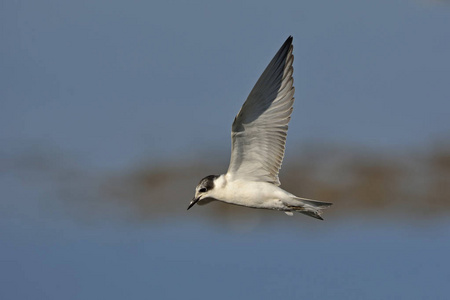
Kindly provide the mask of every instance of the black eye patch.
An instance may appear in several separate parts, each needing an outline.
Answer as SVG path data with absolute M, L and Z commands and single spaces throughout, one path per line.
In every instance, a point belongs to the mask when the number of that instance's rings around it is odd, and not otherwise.
M 199 192 L 203 193 L 207 191 L 207 189 L 206 188 L 202 188 L 198 190 L 200 191 Z

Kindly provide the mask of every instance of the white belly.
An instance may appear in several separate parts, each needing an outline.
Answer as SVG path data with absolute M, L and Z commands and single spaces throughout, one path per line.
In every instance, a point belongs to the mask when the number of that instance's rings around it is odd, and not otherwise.
M 278 187 L 270 183 L 237 180 L 228 182 L 223 188 L 217 190 L 215 196 L 216 199 L 224 202 L 250 207 L 259 208 L 282 209 L 284 206 L 280 200 L 287 198 L 290 194 Z

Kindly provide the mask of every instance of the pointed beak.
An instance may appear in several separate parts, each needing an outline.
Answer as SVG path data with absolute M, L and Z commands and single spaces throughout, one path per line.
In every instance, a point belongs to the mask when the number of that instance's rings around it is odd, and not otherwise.
M 200 199 L 200 197 L 196 198 L 194 197 L 190 203 L 187 209 L 188 210 L 197 203 Z

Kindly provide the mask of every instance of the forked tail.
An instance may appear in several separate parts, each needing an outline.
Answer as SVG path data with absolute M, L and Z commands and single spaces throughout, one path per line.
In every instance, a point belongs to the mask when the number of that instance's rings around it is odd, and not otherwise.
M 322 220 L 324 219 L 320 216 L 322 215 L 322 210 L 327 208 L 332 205 L 332 203 L 319 201 L 308 199 L 296 197 L 294 199 L 299 201 L 302 205 L 288 205 L 286 206 L 292 210 L 292 211 L 299 212 L 314 218 Z

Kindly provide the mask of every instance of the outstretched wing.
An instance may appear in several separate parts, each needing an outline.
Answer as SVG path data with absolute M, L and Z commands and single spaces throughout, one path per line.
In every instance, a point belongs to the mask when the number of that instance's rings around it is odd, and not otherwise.
M 269 182 L 280 186 L 278 174 L 284 156 L 285 144 L 290 116 L 292 112 L 294 100 L 293 73 L 293 56 L 292 35 L 285 42 L 261 75 L 236 117 L 232 126 L 232 150 L 230 164 L 227 174 L 233 179 L 240 179 Z

